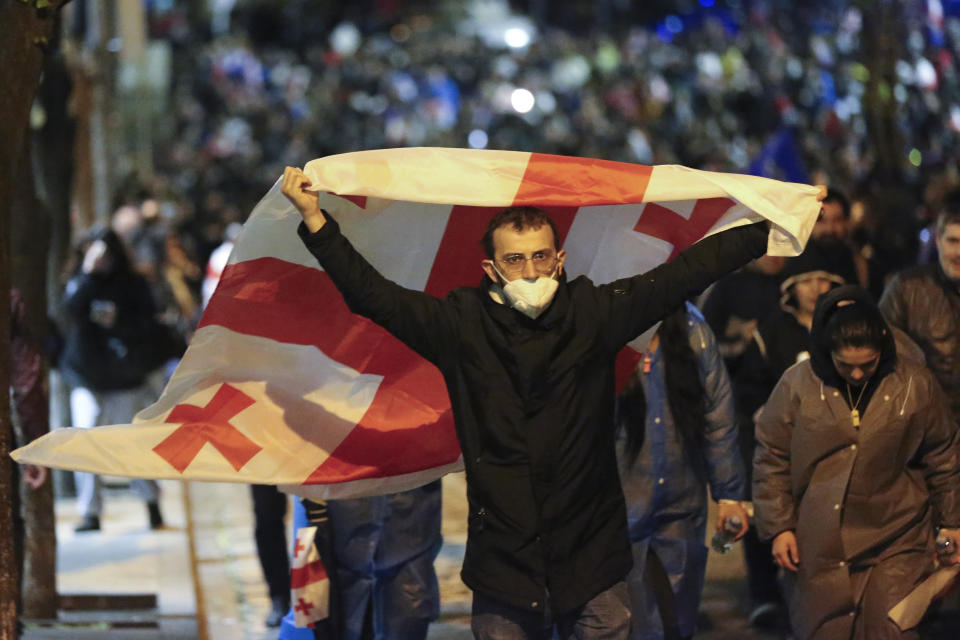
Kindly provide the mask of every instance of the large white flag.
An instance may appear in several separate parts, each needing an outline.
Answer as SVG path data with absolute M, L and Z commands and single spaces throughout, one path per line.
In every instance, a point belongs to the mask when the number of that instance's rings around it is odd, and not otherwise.
M 395 491 L 422 484 L 461 466 L 445 384 L 437 370 L 374 323 L 350 313 L 338 292 L 295 234 L 301 217 L 281 193 L 278 182 L 253 210 L 188 349 L 158 402 L 138 414 L 133 424 L 55 431 L 12 454 L 20 462 L 114 475 L 292 485 L 293 492 L 315 498 L 352 496 Z M 532 205 L 546 209 L 557 223 L 571 277 L 584 273 L 598 284 L 649 270 L 707 234 L 764 219 L 772 221 L 768 253 L 794 256 L 802 250 L 819 210 L 816 188 L 751 176 L 705 172 L 677 166 L 646 166 L 590 159 L 515 152 L 428 148 L 410 148 L 349 153 L 313 160 L 304 170 L 354 246 L 385 276 L 405 286 L 443 297 L 453 287 L 480 283 L 482 253 L 479 241 L 492 214 L 509 205 Z M 627 348 L 618 361 L 619 378 L 623 380 L 638 360 L 636 351 Z

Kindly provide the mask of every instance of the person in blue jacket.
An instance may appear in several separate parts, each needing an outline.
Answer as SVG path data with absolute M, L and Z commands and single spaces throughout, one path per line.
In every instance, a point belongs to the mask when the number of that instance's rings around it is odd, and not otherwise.
M 338 593 L 343 624 L 341 640 L 425 640 L 430 622 L 439 616 L 439 587 L 433 563 L 441 547 L 441 484 L 439 480 L 417 488 L 387 495 L 327 501 L 336 570 L 335 588 Z
M 707 521 L 707 484 L 713 499 L 719 503 L 717 531 L 734 515 L 741 519 L 737 540 L 748 530 L 748 515 L 741 501 L 745 498 L 746 475 L 739 453 L 731 387 L 714 335 L 698 310 L 688 303 L 665 318 L 651 340 L 641 362 L 617 401 L 618 457 L 635 567 L 627 577 L 633 616 L 631 638 L 647 640 L 694 636 L 708 553 L 704 543 Z

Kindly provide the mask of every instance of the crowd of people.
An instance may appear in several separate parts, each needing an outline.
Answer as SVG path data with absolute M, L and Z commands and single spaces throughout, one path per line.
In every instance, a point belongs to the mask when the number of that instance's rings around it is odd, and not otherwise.
M 834 184 L 851 195 L 856 219 L 864 228 L 856 240 L 895 268 L 912 262 L 917 242 L 886 238 L 880 221 L 895 220 L 897 229 L 913 236 L 927 223 L 944 179 L 952 177 L 960 112 L 955 68 L 960 21 L 919 4 L 904 9 L 897 26 L 896 77 L 888 79 L 903 145 L 888 162 L 903 168 L 898 177 L 904 195 L 894 203 L 877 189 L 891 176 L 880 173 L 876 127 L 867 97 L 869 74 L 880 72 L 867 56 L 869 16 L 854 6 L 819 3 L 788 8 L 772 1 L 703 6 L 660 24 L 635 24 L 585 36 L 547 25 L 529 29 L 529 44 L 511 48 L 484 35 L 468 14 L 460 23 L 442 15 L 381 13 L 372 7 L 365 16 L 310 8 L 297 3 L 237 5 L 231 23 L 217 29 L 177 4 L 152 15 L 152 36 L 171 43 L 169 109 L 163 110 L 158 130 L 172 132 L 157 143 L 156 160 L 163 193 L 182 210 L 202 264 L 224 226 L 241 218 L 287 165 L 301 166 L 310 159 L 339 152 L 397 146 L 472 146 L 576 155 L 650 164 L 676 164 L 719 171 L 761 171 L 779 178 Z M 515 90 L 528 90 L 533 103 L 526 112 L 519 111 L 512 99 Z
M 470 462 L 472 539 L 463 577 L 476 590 L 474 631 L 482 638 L 516 619 L 534 636 L 545 615 L 541 573 L 555 580 L 551 614 L 562 633 L 580 633 L 583 607 L 606 593 L 606 612 L 630 602 L 636 638 L 692 637 L 704 578 L 707 492 L 720 503 L 718 528 L 735 515 L 742 524 L 751 624 L 783 629 L 789 620 L 800 637 L 900 638 L 885 613 L 930 571 L 935 526 L 956 537 L 960 519 L 956 425 L 960 386 L 960 197 L 956 196 L 960 93 L 953 61 L 960 50 L 960 19 L 928 3 L 903 15 L 904 44 L 890 91 L 904 133 L 901 223 L 913 240 L 892 242 L 879 222 L 891 213 L 878 193 L 879 174 L 865 94 L 872 65 L 862 57 L 868 17 L 852 6 L 783 9 L 773 2 L 704 3 L 692 13 L 588 36 L 548 26 L 527 34 L 530 43 L 509 47 L 436 15 L 383 12 L 350 22 L 344 12 L 319 11 L 293 28 L 284 17 L 304 3 L 240 5 L 226 23 L 170 3 L 154 3 L 149 35 L 171 44 L 170 101 L 159 125 L 172 134 L 156 145 L 154 177 L 131 176 L 119 191 L 110 229 L 95 229 L 80 242 L 64 295 L 65 339 L 60 365 L 70 378 L 75 426 L 126 422 L 163 377 L 192 332 L 214 282 L 245 214 L 286 168 L 332 153 L 396 146 L 446 146 L 539 151 L 648 164 L 673 164 L 831 184 L 811 244 L 802 256 L 789 260 L 761 257 L 714 285 L 702 299 L 667 316 L 618 404 L 615 434 L 619 465 L 589 470 L 595 487 L 624 486 L 627 535 L 612 526 L 587 545 L 583 530 L 551 531 L 553 549 L 579 543 L 590 581 L 570 567 L 536 559 L 541 535 L 512 491 L 510 504 L 500 504 L 486 472 Z M 398 637 L 422 637 L 439 606 L 430 567 L 439 545 L 439 491 L 429 486 L 417 496 L 344 502 L 329 509 L 335 531 L 356 544 L 337 549 L 342 595 L 359 608 L 343 610 L 344 638 L 370 633 L 372 608 L 389 613 L 378 623 Z M 288 608 L 282 527 L 286 501 L 274 491 L 254 488 L 258 541 L 273 602 L 270 625 Z M 425 519 L 436 525 L 379 552 L 362 538 L 405 520 Z M 95 478 L 78 475 L 83 519 L 78 531 L 97 530 L 102 507 Z M 529 571 L 502 562 L 503 530 L 518 535 Z M 864 500 L 882 493 L 895 517 L 876 523 Z M 162 526 L 155 485 L 142 484 L 150 526 Z M 630 577 L 599 562 L 632 557 Z M 616 504 L 598 504 L 596 521 L 616 521 Z M 370 566 L 388 562 L 391 579 L 379 585 Z M 546 221 L 522 218 L 515 231 L 541 230 Z M 303 236 L 321 263 L 335 254 Z M 898 431 L 875 442 L 867 433 L 884 425 Z M 508 285 L 512 274 L 487 270 L 489 281 Z M 514 592 L 507 602 L 493 586 L 507 581 Z M 545 506 L 531 495 L 526 510 L 537 514 Z M 527 90 L 533 101 L 518 106 L 515 91 Z M 345 275 L 344 296 L 361 285 Z M 695 274 L 705 285 L 722 273 Z M 830 579 L 830 594 L 810 592 Z M 883 461 L 888 478 L 871 471 Z M 390 588 L 417 598 L 390 597 Z
M 642 23 L 617 23 L 605 30 L 522 21 L 522 40 L 506 45 L 510 13 L 479 16 L 468 12 L 385 9 L 378 3 L 360 3 L 354 8 L 312 7 L 302 3 L 221 2 L 234 10 L 221 17 L 175 3 L 149 3 L 149 31 L 152 41 L 169 48 L 168 85 L 157 97 L 153 177 L 130 175 L 119 188 L 118 205 L 152 200 L 195 264 L 202 266 L 229 224 L 241 221 L 286 165 L 301 166 L 314 157 L 356 150 L 398 146 L 485 147 L 593 157 L 646 164 L 679 164 L 701 169 L 756 173 L 803 182 L 829 183 L 850 194 L 857 245 L 882 275 L 913 262 L 920 242 L 930 243 L 931 212 L 956 176 L 955 142 L 960 126 L 960 90 L 953 62 L 960 46 L 960 24 L 954 3 L 906 3 L 894 24 L 896 46 L 868 49 L 877 17 L 844 3 L 781 3 L 770 1 L 702 3 L 684 13 Z M 884 77 L 894 131 L 878 133 L 877 107 L 869 102 L 870 75 L 886 72 L 872 60 L 882 53 L 891 59 L 892 77 Z M 899 134 L 900 147 L 881 149 L 875 141 Z M 530 93 L 526 107 L 513 99 L 517 91 Z

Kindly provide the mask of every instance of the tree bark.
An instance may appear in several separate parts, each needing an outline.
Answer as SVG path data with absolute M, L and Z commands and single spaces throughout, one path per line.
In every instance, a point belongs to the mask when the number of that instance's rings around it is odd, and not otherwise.
M 50 243 L 50 223 L 48 210 L 36 195 L 34 174 L 30 160 L 33 135 L 29 136 L 22 151 L 17 180 L 17 191 L 12 204 L 10 225 L 11 251 L 11 285 L 20 292 L 26 311 L 27 323 L 37 347 L 44 342 L 46 323 L 46 283 L 47 259 Z M 20 502 L 25 530 L 23 575 L 21 580 L 22 618 L 53 619 L 57 617 L 56 567 L 56 545 L 53 486 L 52 477 L 38 489 L 33 490 L 20 483 Z M 37 423 L 32 427 L 45 431 L 49 430 L 49 421 L 46 415 L 30 417 Z M 29 441 L 22 428 L 15 444 L 20 447 Z M 42 390 L 47 406 L 49 404 L 48 386 L 44 384 Z M 47 368 L 44 364 L 42 379 L 47 380 Z
M 10 307 L 10 214 L 23 148 L 27 133 L 28 118 L 40 75 L 45 46 L 53 37 L 57 13 L 66 0 L 37 0 L 27 3 L 16 0 L 0 0 L 0 88 L 0 171 L 0 302 L 8 311 Z M 0 640 L 13 640 L 17 634 L 17 603 L 19 596 L 18 564 L 14 547 L 13 512 L 14 473 L 13 462 L 9 456 L 13 434 L 8 390 L 10 386 L 10 313 L 0 313 L 0 362 L 8 363 L 0 368 L 0 497 Z
M 916 256 L 919 224 L 913 213 L 915 200 L 907 170 L 907 148 L 905 134 L 900 125 L 900 108 L 894 93 L 898 80 L 896 70 L 896 61 L 906 57 L 907 26 L 906 4 L 897 0 L 859 0 L 863 17 L 863 24 L 860 55 L 869 72 L 863 103 L 867 131 L 865 151 L 875 159 L 868 187 L 872 204 L 881 221 L 874 239 L 875 247 L 885 255 L 888 269 L 895 271 L 913 264 Z

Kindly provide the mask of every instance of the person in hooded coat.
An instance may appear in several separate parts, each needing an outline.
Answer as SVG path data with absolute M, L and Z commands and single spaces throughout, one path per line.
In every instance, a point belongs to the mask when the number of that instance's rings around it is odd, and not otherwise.
M 887 613 L 935 569 L 935 527 L 960 544 L 960 434 L 954 427 L 944 393 L 928 370 L 914 359 L 897 356 L 893 335 L 867 293 L 858 287 L 844 286 L 823 295 L 816 306 L 811 333 L 810 358 L 787 369 L 759 414 L 756 423 L 757 450 L 754 461 L 753 499 L 760 538 L 773 540 L 773 554 L 778 565 L 792 572 L 791 621 L 797 638 L 876 640 L 917 637 L 914 629 L 900 630 Z M 960 553 L 954 553 L 948 561 L 960 564 Z

